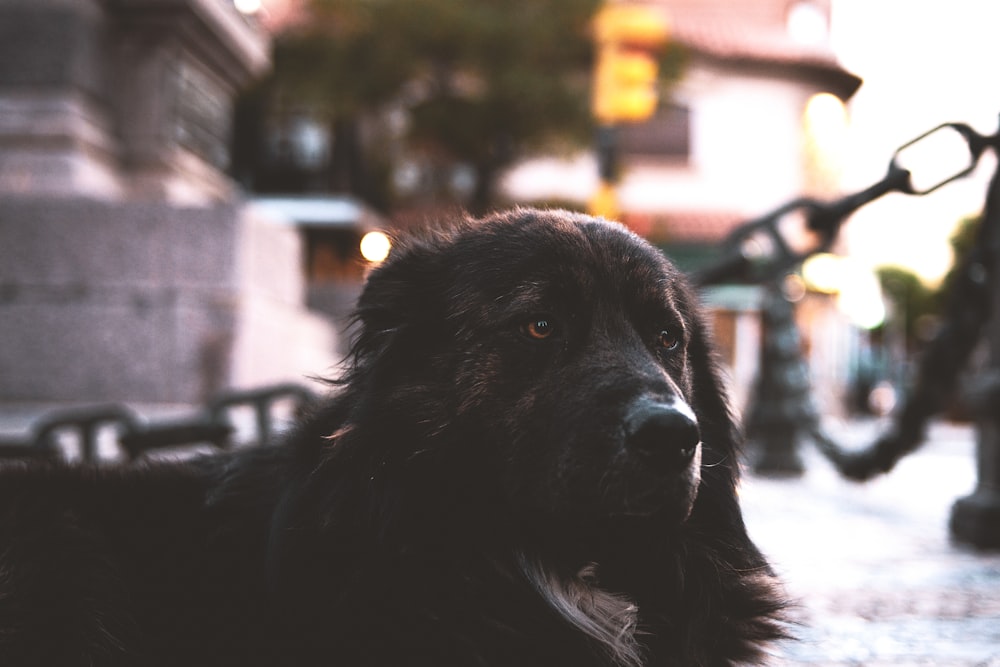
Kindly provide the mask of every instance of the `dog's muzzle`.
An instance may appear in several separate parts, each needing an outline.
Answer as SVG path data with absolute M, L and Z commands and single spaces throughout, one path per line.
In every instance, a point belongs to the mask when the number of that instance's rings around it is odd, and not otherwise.
M 697 451 L 701 438 L 695 415 L 687 404 L 679 400 L 664 402 L 643 398 L 635 401 L 625 418 L 625 446 L 629 451 L 649 464 L 665 472 L 680 472 L 690 465 Z

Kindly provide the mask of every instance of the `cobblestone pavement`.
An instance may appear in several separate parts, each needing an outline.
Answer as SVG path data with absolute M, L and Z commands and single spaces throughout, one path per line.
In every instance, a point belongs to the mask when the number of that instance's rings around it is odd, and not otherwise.
M 784 643 L 776 652 L 773 665 L 871 666 L 1000 667 L 1000 551 L 981 552 L 950 542 L 947 523 L 953 501 L 971 492 L 975 485 L 974 430 L 943 423 L 933 425 L 927 446 L 902 461 L 890 474 L 862 485 L 844 480 L 810 447 L 805 448 L 807 475 L 794 480 L 745 475 L 741 495 L 750 534 L 775 565 L 796 605 L 798 641 Z M 872 423 L 856 423 L 833 430 L 842 442 L 861 446 L 873 440 L 879 426 Z

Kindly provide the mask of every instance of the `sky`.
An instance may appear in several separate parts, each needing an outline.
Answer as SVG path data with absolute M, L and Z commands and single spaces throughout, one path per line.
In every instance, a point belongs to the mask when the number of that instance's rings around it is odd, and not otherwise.
M 833 0 L 832 35 L 833 46 L 843 66 L 865 80 L 849 105 L 850 124 L 844 150 L 842 183 L 849 192 L 877 182 L 884 174 L 894 149 L 943 122 L 965 122 L 984 135 L 997 132 L 1000 111 L 1000 0 Z M 857 212 L 844 230 L 848 253 L 870 266 L 893 264 L 910 268 L 932 283 L 940 279 L 950 266 L 951 256 L 948 239 L 960 218 L 980 211 L 994 160 L 987 154 L 972 177 L 951 184 L 923 198 L 893 193 Z

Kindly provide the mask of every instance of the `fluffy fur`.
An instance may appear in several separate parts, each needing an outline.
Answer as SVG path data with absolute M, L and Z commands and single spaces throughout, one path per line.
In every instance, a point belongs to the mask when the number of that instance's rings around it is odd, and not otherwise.
M 728 665 L 760 660 L 765 644 L 781 635 L 781 599 L 768 565 L 746 534 L 737 499 L 737 435 L 694 297 L 677 271 L 653 248 L 618 225 L 580 215 L 522 209 L 398 243 L 389 261 L 372 272 L 358 306 L 359 332 L 339 390 L 282 445 L 249 449 L 187 463 L 104 469 L 9 465 L 0 475 L 0 665 L 274 665 L 607 667 Z

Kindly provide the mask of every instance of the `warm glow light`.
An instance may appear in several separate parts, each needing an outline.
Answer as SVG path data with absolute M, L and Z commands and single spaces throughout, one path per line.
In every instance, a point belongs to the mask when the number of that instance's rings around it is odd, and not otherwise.
M 378 231 L 372 231 L 364 235 L 360 243 L 360 251 L 363 257 L 368 261 L 374 263 L 378 263 L 386 259 L 391 248 L 391 241 L 385 233 Z
M 262 9 L 262 4 L 261 0 L 234 0 L 234 4 L 237 10 L 244 14 L 254 14 L 258 12 Z
M 807 178 L 810 186 L 821 191 L 836 190 L 840 179 L 848 134 L 848 116 L 846 108 L 840 98 L 828 93 L 819 93 L 809 98 L 805 107 L 803 117 L 803 125 L 805 133 L 805 154 Z
M 874 273 L 850 258 L 822 253 L 809 258 L 802 266 L 802 275 L 809 288 L 819 292 L 836 295 L 838 308 L 854 325 L 865 329 L 873 329 L 883 324 L 886 313 L 880 285 Z
M 802 275 L 808 287 L 814 291 L 830 294 L 838 293 L 840 285 L 840 278 L 842 273 L 841 258 L 828 253 L 818 253 L 807 259 L 802 266 Z
M 872 272 L 863 270 L 852 270 L 845 273 L 845 279 L 837 299 L 837 306 L 855 325 L 864 329 L 874 329 L 884 324 L 886 312 L 881 290 L 878 280 Z
M 811 130 L 817 133 L 827 131 L 842 133 L 847 125 L 847 113 L 845 105 L 838 97 L 829 93 L 818 93 L 809 98 L 805 111 L 806 122 Z

